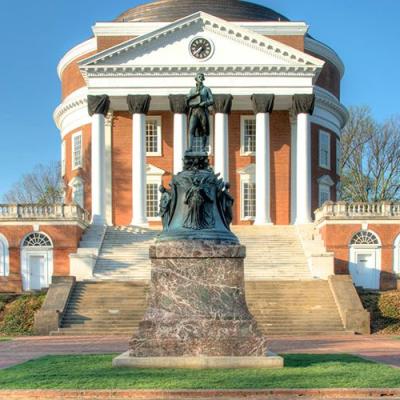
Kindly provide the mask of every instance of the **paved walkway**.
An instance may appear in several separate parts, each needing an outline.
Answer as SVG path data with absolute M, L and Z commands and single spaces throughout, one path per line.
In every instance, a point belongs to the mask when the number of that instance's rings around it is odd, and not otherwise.
M 357 355 L 400 368 L 400 340 L 379 336 L 345 336 L 319 337 L 283 337 L 271 339 L 269 349 L 277 353 L 317 353 L 321 354 L 338 353 L 349 353 Z M 0 368 L 4 368 L 46 355 L 85 354 L 122 353 L 128 349 L 129 337 L 87 337 L 32 337 L 20 338 L 6 342 L 0 342 Z

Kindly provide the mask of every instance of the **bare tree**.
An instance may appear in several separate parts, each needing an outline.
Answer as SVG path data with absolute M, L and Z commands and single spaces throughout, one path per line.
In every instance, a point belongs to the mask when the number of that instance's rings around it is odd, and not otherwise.
M 40 164 L 34 167 L 33 171 L 23 175 L 21 179 L 3 196 L 3 200 L 7 203 L 36 204 L 44 205 L 58 203 L 62 202 L 63 198 L 63 186 L 61 176 L 60 163 L 52 163 L 49 165 L 44 165 Z
M 393 118 L 380 125 L 375 122 L 369 109 L 365 107 L 350 108 L 350 119 L 343 132 L 341 142 L 342 146 L 341 173 L 341 199 L 349 201 L 359 201 L 364 202 L 385 200 L 390 201 L 399 200 L 400 193 L 400 118 Z

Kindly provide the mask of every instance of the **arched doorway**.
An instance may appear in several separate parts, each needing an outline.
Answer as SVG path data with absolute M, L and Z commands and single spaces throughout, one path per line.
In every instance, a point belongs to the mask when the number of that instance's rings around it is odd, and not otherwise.
M 364 230 L 356 233 L 352 238 L 350 242 L 350 263 L 349 270 L 355 285 L 368 289 L 379 289 L 380 287 L 381 250 L 381 244 L 377 235 L 370 231 Z
M 53 245 L 50 239 L 46 234 L 39 232 L 34 232 L 29 234 L 23 239 L 21 247 L 21 270 L 24 290 L 39 290 L 47 287 L 50 285 L 53 272 Z
M 0 235 L 0 276 L 4 276 L 4 277 L 9 275 L 9 246 L 6 237 L 1 234 Z
M 393 273 L 399 275 L 400 273 L 400 233 L 395 240 L 394 245 L 394 253 L 393 257 L 394 261 L 393 268 Z

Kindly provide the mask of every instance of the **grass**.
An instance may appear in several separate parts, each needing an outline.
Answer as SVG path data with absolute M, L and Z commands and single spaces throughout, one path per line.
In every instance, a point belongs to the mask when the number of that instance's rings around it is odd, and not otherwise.
M 381 364 L 374 363 L 355 356 L 343 354 L 327 355 L 295 354 L 297 355 L 285 355 L 285 368 L 273 370 L 250 369 L 224 370 L 190 370 L 168 369 L 115 369 L 111 368 L 112 355 L 48 356 L 0 371 L 0 388 L 5 389 L 240 389 L 281 388 L 391 388 L 400 387 L 400 370 Z
M 5 342 L 10 341 L 13 339 L 10 337 L 4 337 L 0 336 L 0 342 Z

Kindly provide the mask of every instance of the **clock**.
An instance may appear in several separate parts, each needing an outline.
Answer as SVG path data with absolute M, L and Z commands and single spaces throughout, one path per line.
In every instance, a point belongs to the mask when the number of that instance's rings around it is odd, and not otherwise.
M 213 46 L 212 42 L 202 37 L 197 37 L 192 40 L 189 47 L 190 48 L 190 52 L 193 57 L 199 60 L 205 60 L 211 57 L 213 52 Z

